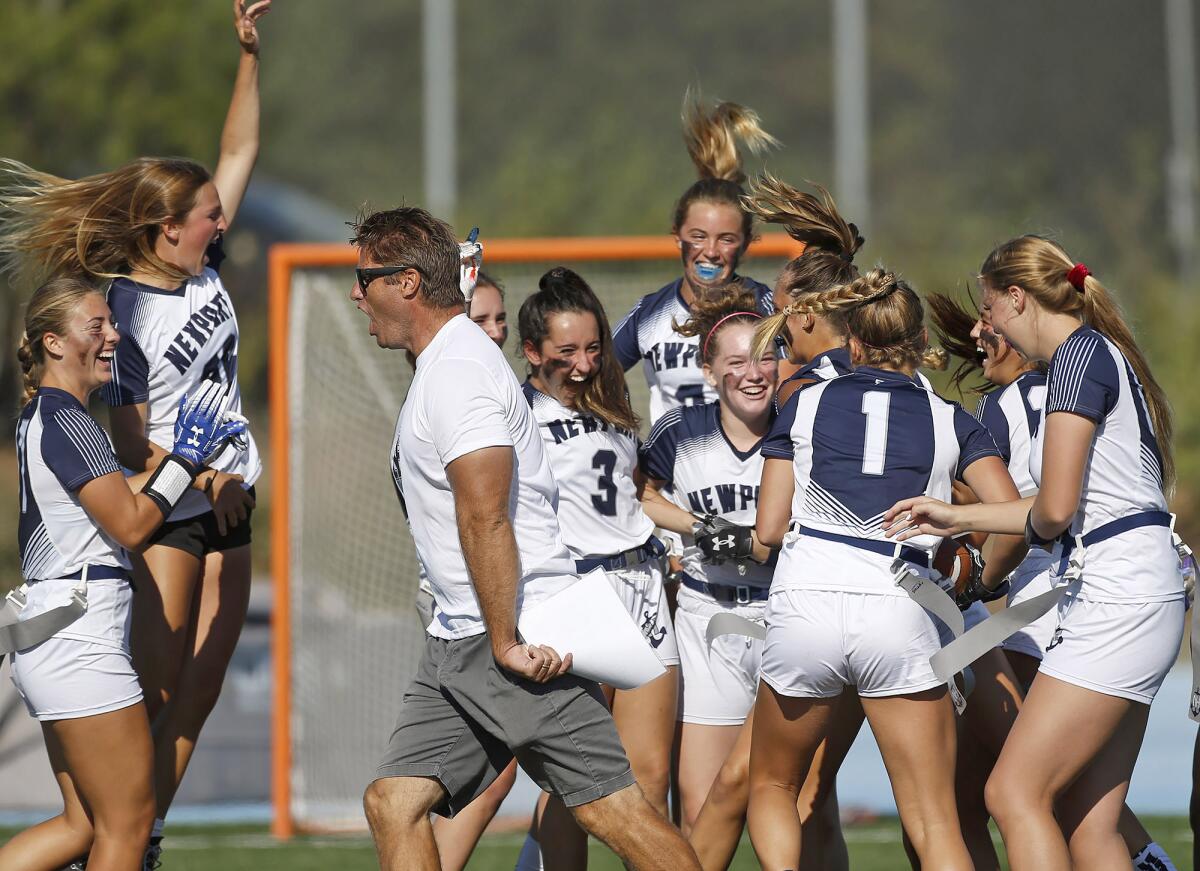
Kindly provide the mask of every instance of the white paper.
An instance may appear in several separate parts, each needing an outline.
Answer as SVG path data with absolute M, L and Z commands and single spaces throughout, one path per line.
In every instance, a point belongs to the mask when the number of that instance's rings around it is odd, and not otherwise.
M 573 658 L 571 672 L 621 689 L 634 689 L 664 674 L 665 670 L 648 641 L 612 587 L 604 571 L 597 568 L 555 595 L 520 613 L 517 624 L 520 634 L 525 643 L 551 646 L 563 657 L 569 652 Z

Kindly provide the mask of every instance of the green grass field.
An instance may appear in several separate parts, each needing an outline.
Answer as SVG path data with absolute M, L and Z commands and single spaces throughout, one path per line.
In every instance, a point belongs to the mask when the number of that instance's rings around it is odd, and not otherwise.
M 168 831 L 163 871 L 357 871 L 377 868 L 374 851 L 368 838 L 360 836 L 301 837 L 285 844 L 275 841 L 262 826 L 172 826 Z M 850 867 L 856 871 L 892 871 L 909 867 L 900 844 L 900 829 L 896 819 L 848 826 L 845 831 L 850 855 Z M 1192 837 L 1185 817 L 1147 817 L 1142 819 L 1169 853 L 1180 871 L 1192 869 Z M 514 834 L 486 836 L 469 864 L 470 871 L 511 871 L 524 836 Z M 592 844 L 590 871 L 619 871 L 623 867 L 611 853 L 597 844 Z M 744 840 L 732 866 L 733 871 L 749 871 L 758 867 L 748 840 Z M 0 830 L 0 841 L 12 836 L 13 830 Z

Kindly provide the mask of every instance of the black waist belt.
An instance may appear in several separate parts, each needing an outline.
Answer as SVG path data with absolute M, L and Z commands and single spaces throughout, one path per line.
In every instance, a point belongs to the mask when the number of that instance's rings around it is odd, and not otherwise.
M 1060 572 L 1064 571 L 1071 554 L 1078 545 L 1086 548 L 1132 530 L 1145 527 L 1171 527 L 1171 513 L 1158 511 L 1145 511 L 1119 518 L 1104 524 L 1079 537 L 1073 537 L 1065 534 L 1059 538 L 1062 548 Z
M 793 523 L 793 530 L 802 535 L 848 545 L 863 550 L 874 552 L 883 556 L 902 559 L 910 563 L 926 568 L 930 567 L 932 555 L 926 550 L 905 545 L 890 544 L 884 541 L 860 538 L 811 528 L 805 528 Z
M 746 585 L 738 585 L 716 584 L 705 582 L 683 573 L 681 579 L 681 583 L 691 590 L 705 594 L 717 601 L 726 604 L 738 604 L 742 605 L 765 601 L 769 595 L 769 589 Z
M 104 565 L 90 565 L 86 567 L 88 580 L 112 580 L 129 579 L 131 573 L 123 568 Z M 70 574 L 62 575 L 47 579 L 30 579 L 29 583 L 36 583 L 42 580 L 82 580 L 84 570 L 80 569 Z
M 598 568 L 608 571 L 624 569 L 638 565 L 651 558 L 661 556 L 666 552 L 666 548 L 653 534 L 643 545 L 620 553 L 599 557 L 590 557 L 575 561 L 576 570 L 580 575 Z

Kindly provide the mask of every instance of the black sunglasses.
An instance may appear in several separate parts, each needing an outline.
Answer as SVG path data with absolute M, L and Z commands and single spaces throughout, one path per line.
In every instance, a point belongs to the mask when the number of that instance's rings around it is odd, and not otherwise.
M 419 266 L 408 264 L 403 265 L 368 267 L 359 267 L 355 269 L 356 280 L 360 289 L 365 293 L 367 286 L 373 281 L 378 278 L 392 275 L 410 269 L 415 270 L 424 279 L 425 275 Z

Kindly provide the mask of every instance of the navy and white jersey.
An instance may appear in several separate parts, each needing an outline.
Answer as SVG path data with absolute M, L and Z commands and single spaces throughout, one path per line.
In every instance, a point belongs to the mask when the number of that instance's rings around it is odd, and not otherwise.
M 694 405 L 717 401 L 716 391 L 705 383 L 702 372 L 701 348 L 703 336 L 682 337 L 674 329 L 673 324 L 686 322 L 692 314 L 681 294 L 682 277 L 657 291 L 640 299 L 614 330 L 613 340 L 618 359 L 626 371 L 642 359 L 650 397 L 650 423 L 655 423 L 665 412 L 682 405 Z M 747 277 L 739 277 L 744 287 L 754 292 L 758 300 L 758 312 L 765 316 L 774 312 L 771 289 Z
M 1041 485 L 1042 455 L 1047 416 L 1057 413 L 1074 413 L 1095 422 L 1096 430 L 1083 480 L 1079 508 L 1068 532 L 1074 536 L 1083 535 L 1111 521 L 1143 511 L 1167 511 L 1162 474 L 1162 457 L 1142 386 L 1120 349 L 1104 335 L 1089 326 L 1081 326 L 1053 353 L 1047 376 L 1047 395 L 1035 441 L 1031 468 L 1033 480 Z M 1166 601 L 1182 595 L 1182 581 L 1165 528 L 1136 529 L 1087 548 L 1081 595 L 1096 601 Z
M 721 424 L 719 402 L 704 405 L 675 408 L 665 414 L 654 427 L 641 452 L 641 468 L 650 478 L 666 482 L 670 489 L 664 494 L 683 509 L 699 516 L 714 514 L 741 526 L 755 526 L 763 460 L 758 443 L 745 452 L 737 450 L 728 439 Z M 705 564 L 692 536 L 684 534 L 682 560 L 685 572 L 696 579 L 712 583 L 769 587 L 774 568 L 747 561 L 743 575 L 735 563 Z
M 913 378 L 898 372 L 864 366 L 847 375 L 800 390 L 785 405 L 762 447 L 764 457 L 791 460 L 796 480 L 790 520 L 804 528 L 894 544 L 882 534 L 883 514 L 902 498 L 924 495 L 950 501 L 952 483 L 975 461 L 1000 454 L 986 429 L 958 405 L 943 399 Z M 775 574 L 774 589 L 817 589 L 907 595 L 891 582 L 890 557 L 809 536 L 787 535 Z M 904 544 L 933 552 L 942 541 L 938 536 L 917 536 Z
M 147 439 L 168 451 L 173 447 L 175 422 L 181 397 L 195 391 L 203 381 L 215 381 L 231 388 L 230 411 L 242 412 L 237 375 L 239 332 L 232 303 L 215 270 L 210 267 L 171 291 L 120 278 L 114 281 L 108 293 L 108 302 L 121 337 L 115 353 L 112 381 L 100 391 L 104 401 L 113 406 L 147 403 Z M 261 462 L 253 438 L 247 429 L 245 452 L 230 444 L 208 464 L 211 468 L 243 476 L 245 488 L 253 484 L 261 473 Z M 185 494 L 168 520 L 186 519 L 212 510 L 205 494 L 191 489 Z
M 853 371 L 848 348 L 840 347 L 829 350 L 817 355 L 778 385 L 780 392 L 787 383 L 797 381 L 818 382 L 827 381 Z M 779 407 L 778 390 L 775 399 L 776 411 Z
M 975 414 L 992 436 L 1022 497 L 1034 495 L 1038 489 L 1030 471 L 1033 447 L 1046 397 L 1046 376 L 1042 372 L 1032 370 L 1022 373 L 1013 383 L 982 396 Z
M 90 564 L 130 569 L 129 559 L 123 548 L 110 539 L 79 503 L 78 491 L 93 479 L 122 472 L 108 436 L 75 397 L 60 389 L 43 386 L 21 412 L 17 428 L 20 512 L 18 530 L 22 574 L 26 580 L 49 580 L 63 578 Z
M 523 390 L 540 433 L 559 492 L 558 516 L 564 542 L 574 558 L 607 556 L 642 546 L 653 532 L 654 524 L 646 515 L 637 496 L 633 473 L 637 463 L 638 438 L 634 433 L 615 428 L 598 418 L 566 407 L 526 381 Z

